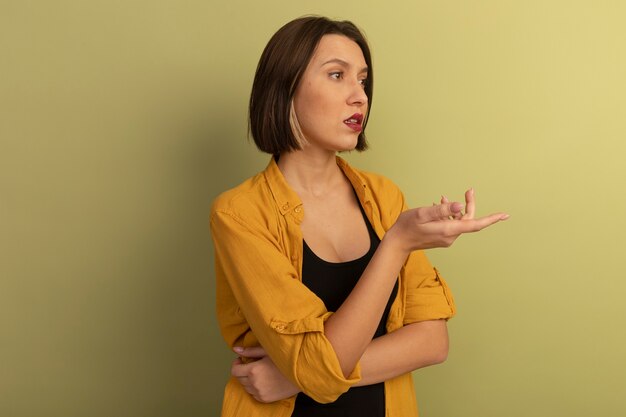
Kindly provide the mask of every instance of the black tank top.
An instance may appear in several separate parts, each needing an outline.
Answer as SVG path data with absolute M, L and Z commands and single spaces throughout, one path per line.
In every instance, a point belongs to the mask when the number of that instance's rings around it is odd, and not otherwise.
M 303 242 L 303 258 L 302 277 L 303 283 L 323 301 L 328 311 L 336 311 L 348 296 L 356 284 L 376 250 L 380 241 L 359 203 L 360 209 L 368 229 L 370 242 L 370 248 L 365 255 L 352 261 L 337 263 L 328 262 L 320 258 Z M 339 397 L 335 402 L 328 404 L 322 404 L 318 403 L 303 393 L 298 393 L 292 417 L 385 417 L 385 405 L 384 382 L 361 387 L 353 387 Z M 391 304 L 397 295 L 397 280 L 373 338 L 386 334 L 386 324 Z

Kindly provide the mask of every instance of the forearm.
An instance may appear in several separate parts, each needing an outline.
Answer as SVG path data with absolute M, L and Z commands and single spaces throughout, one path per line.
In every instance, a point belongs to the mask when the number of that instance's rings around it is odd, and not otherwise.
M 416 369 L 443 362 L 447 356 L 448 344 L 447 326 L 445 320 L 433 320 L 411 324 L 371 341 L 361 359 L 361 370 L 362 378 L 356 386 L 369 385 L 387 380 L 406 373 Z M 236 353 L 249 358 L 260 358 L 260 360 L 245 365 L 239 358 L 234 361 L 231 372 L 254 398 L 262 402 L 272 402 L 288 398 L 299 393 L 299 388 L 288 380 L 275 365 L 262 347 L 237 348 Z
M 449 247 L 462 233 L 477 232 L 499 221 L 508 219 L 508 214 L 498 213 L 474 220 L 475 203 L 473 190 L 467 190 L 466 195 L 466 214 L 462 213 L 463 205 L 457 202 L 451 203 L 442 197 L 442 204 L 430 207 L 407 210 L 401 213 L 396 222 L 388 231 L 358 283 L 350 295 L 334 315 L 329 318 L 325 325 L 325 334 L 333 347 L 345 377 L 349 375 L 369 344 L 397 276 L 409 253 L 414 250 L 441 247 Z
M 325 334 L 332 345 L 338 358 L 344 375 L 349 375 L 365 351 L 372 339 L 400 270 L 406 260 L 408 253 L 397 246 L 391 237 L 385 236 L 357 284 L 341 306 L 325 323 Z
M 447 358 L 448 346 L 448 340 L 447 325 L 445 320 L 433 320 L 410 324 L 393 332 L 377 338 L 371 341 L 360 360 L 362 378 L 355 386 L 363 386 L 381 382 L 412 371 L 421 368 L 443 362 Z

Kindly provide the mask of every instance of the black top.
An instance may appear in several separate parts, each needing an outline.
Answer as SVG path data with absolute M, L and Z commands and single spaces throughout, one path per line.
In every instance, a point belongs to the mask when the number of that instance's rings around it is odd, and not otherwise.
M 363 208 L 359 205 L 369 233 L 370 248 L 366 254 L 360 258 L 351 261 L 339 263 L 328 262 L 320 258 L 303 241 L 303 256 L 302 277 L 303 283 L 323 301 L 328 311 L 336 311 L 341 305 L 353 289 L 379 245 L 380 241 L 364 212 Z M 335 402 L 328 404 L 322 404 L 318 403 L 303 393 L 298 393 L 292 417 L 385 417 L 385 405 L 384 382 L 361 387 L 353 387 L 339 397 Z M 391 305 L 396 296 L 398 284 L 397 280 L 373 338 L 386 334 L 386 323 Z

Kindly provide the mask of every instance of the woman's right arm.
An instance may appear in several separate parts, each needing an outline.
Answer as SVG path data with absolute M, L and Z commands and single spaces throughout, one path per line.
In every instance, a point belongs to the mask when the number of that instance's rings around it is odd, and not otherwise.
M 509 216 L 502 213 L 493 214 L 474 220 L 474 205 L 473 198 L 468 198 L 467 213 L 460 218 L 464 206 L 460 203 L 444 203 L 434 206 L 407 210 L 401 213 L 395 223 L 385 235 L 370 262 L 353 290 L 338 310 L 325 323 L 325 333 L 333 347 L 345 376 L 350 374 L 370 343 L 396 279 L 402 266 L 411 252 L 417 250 L 450 246 L 461 234 L 479 231 Z M 459 220 L 449 220 L 454 217 Z
M 401 214 L 392 228 L 388 231 L 359 283 L 338 311 L 334 314 L 327 311 L 322 301 L 297 279 L 298 274 L 291 261 L 280 249 L 283 245 L 262 220 L 251 217 L 246 219 L 229 209 L 214 206 L 211 215 L 211 227 L 214 244 L 217 285 L 230 300 L 218 299 L 218 316 L 223 330 L 231 333 L 229 340 L 232 345 L 243 335 L 244 328 L 220 316 L 220 303 L 229 309 L 228 313 L 244 317 L 250 328 L 279 370 L 302 391 L 319 402 L 332 402 L 361 378 L 358 361 L 372 337 L 399 271 L 409 252 L 415 249 L 444 246 L 449 246 L 460 233 L 479 230 L 501 219 L 502 215 L 493 215 L 478 220 L 448 221 L 448 216 L 460 212 L 460 203 L 448 203 L 437 206 L 407 210 Z

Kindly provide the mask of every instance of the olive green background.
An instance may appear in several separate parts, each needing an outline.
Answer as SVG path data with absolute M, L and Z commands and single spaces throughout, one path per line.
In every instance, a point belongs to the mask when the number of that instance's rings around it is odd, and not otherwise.
M 364 29 L 372 45 L 376 79 L 369 133 L 371 151 L 346 156 L 355 166 L 385 174 L 401 186 L 412 206 L 432 204 L 443 193 L 458 200 L 466 188 L 475 186 L 479 213 L 507 210 L 512 219 L 476 235 L 462 237 L 452 248 L 428 252 L 453 289 L 460 313 L 450 322 L 451 348 L 447 363 L 413 373 L 422 417 L 559 416 L 625 415 L 626 367 L 624 246 L 626 199 L 624 191 L 626 140 L 626 6 L 621 1 L 408 1 L 404 2 L 326 1 L 0 1 L 0 415 L 9 417 L 54 416 L 217 416 L 232 357 L 221 339 L 214 314 L 214 280 L 207 214 L 213 197 L 265 167 L 268 159 L 246 140 L 246 106 L 256 63 L 267 40 L 285 22 L 308 12 L 353 20 Z

